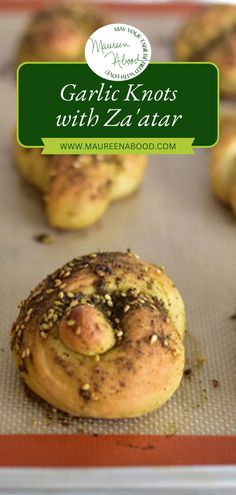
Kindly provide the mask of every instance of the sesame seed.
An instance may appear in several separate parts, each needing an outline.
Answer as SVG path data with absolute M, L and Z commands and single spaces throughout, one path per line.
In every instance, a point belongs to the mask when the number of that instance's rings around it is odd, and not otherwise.
M 31 356 L 30 355 L 30 350 L 28 347 L 25 351 L 26 358 L 27 357 Z
M 64 298 L 64 293 L 65 292 L 61 291 L 59 293 L 59 298 L 62 299 Z
M 153 334 L 150 339 L 150 343 L 153 344 L 157 342 L 158 338 L 159 337 L 155 334 Z
M 54 284 L 56 287 L 60 286 L 62 282 L 61 281 L 60 279 L 55 279 Z
M 26 351 L 24 349 L 23 352 L 21 354 L 21 358 L 24 359 L 25 359 L 26 355 Z
M 99 362 L 100 361 L 100 357 L 97 353 L 94 358 L 96 362 Z
M 47 337 L 47 334 L 45 332 L 41 331 L 40 334 L 40 336 L 44 339 L 48 338 Z
M 127 293 L 126 295 L 126 292 L 121 292 L 121 296 L 124 297 L 126 297 Z
M 82 385 L 81 389 L 85 391 L 89 390 L 90 388 L 90 384 L 86 383 L 83 385 Z
M 119 318 L 115 318 L 115 321 L 118 325 L 120 323 L 120 319 Z
M 27 315 L 24 319 L 25 322 L 28 322 L 30 319 L 30 315 Z
M 167 339 L 166 338 L 163 342 L 164 347 L 168 347 L 169 344 Z
M 59 306 L 61 306 L 63 303 L 61 301 L 57 300 L 55 302 L 54 300 L 54 305 Z
M 73 168 L 76 169 L 80 169 L 82 165 L 78 159 L 77 161 L 72 164 Z
M 180 354 L 179 350 L 177 349 L 173 349 L 172 352 L 173 356 L 176 356 Z
M 87 155 L 82 155 L 80 158 L 80 160 L 81 164 L 85 164 L 85 165 L 90 163 L 91 159 L 91 157 Z
M 97 254 L 95 253 L 93 253 L 89 255 L 90 257 L 95 258 L 97 257 Z
M 55 314 L 53 316 L 53 322 L 56 322 L 58 320 L 58 316 L 59 315 Z
M 70 306 L 71 308 L 78 305 L 78 301 L 76 300 L 72 300 L 72 303 L 71 301 Z
M 126 305 L 124 309 L 124 311 L 125 313 L 129 311 L 130 307 L 130 305 Z
M 72 326 L 76 324 L 76 321 L 74 319 L 71 319 L 67 320 L 66 324 L 67 322 L 67 326 Z
M 27 314 L 29 315 L 33 312 L 33 308 L 32 307 L 28 309 Z
M 71 292 L 67 292 L 67 296 L 70 298 L 74 298 L 74 293 L 70 291 Z
M 51 294 L 54 290 L 51 288 L 47 289 L 46 292 L 47 294 Z
M 123 336 L 123 332 L 124 331 L 120 330 L 119 331 L 118 330 L 116 334 L 117 336 L 118 337 L 122 337 Z
M 112 300 L 107 300 L 107 302 L 106 303 L 108 307 L 113 307 L 113 303 Z
M 64 273 L 64 277 L 69 277 L 71 273 L 71 271 L 69 270 Z
M 63 289 L 66 287 L 66 283 L 61 283 L 60 288 Z
M 41 328 L 44 330 L 48 330 L 49 329 L 49 325 L 45 323 L 42 323 L 40 327 Z

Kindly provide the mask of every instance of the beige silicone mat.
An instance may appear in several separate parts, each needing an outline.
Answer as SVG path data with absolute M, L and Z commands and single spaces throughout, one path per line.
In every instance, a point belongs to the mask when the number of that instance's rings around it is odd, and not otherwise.
M 229 318 L 236 310 L 236 222 L 234 217 L 212 197 L 208 179 L 208 165 L 209 151 L 198 150 L 195 156 L 155 156 L 151 158 L 145 183 L 139 192 L 125 201 L 113 204 L 99 223 L 88 230 L 76 233 L 53 233 L 55 242 L 51 245 L 37 243 L 33 238 L 37 234 L 49 232 L 40 202 L 33 192 L 23 184 L 14 169 L 11 151 L 10 135 L 15 121 L 15 87 L 8 68 L 18 36 L 26 20 L 26 14 L 2 14 L 0 20 L 0 49 L 1 65 L 0 86 L 1 104 L 0 137 L 1 162 L 0 171 L 1 238 L 0 243 L 1 268 L 0 280 L 1 320 L 0 345 L 0 433 L 63 433 L 67 432 L 173 434 L 236 434 L 236 321 Z M 31 288 L 47 274 L 72 257 L 96 250 L 124 250 L 129 247 L 145 259 L 164 265 L 182 293 L 186 303 L 188 315 L 187 358 L 186 368 L 191 368 L 192 374 L 185 377 L 175 396 L 159 411 L 138 419 L 114 421 L 72 419 L 53 413 L 27 396 L 11 360 L 8 331 L 17 313 L 16 303 L 26 296 Z M 153 60 L 168 59 L 170 41 L 181 19 L 139 17 L 123 15 L 118 20 L 133 24 L 142 29 L 149 37 L 154 48 Z M 199 364 L 200 356 L 204 357 L 204 363 Z

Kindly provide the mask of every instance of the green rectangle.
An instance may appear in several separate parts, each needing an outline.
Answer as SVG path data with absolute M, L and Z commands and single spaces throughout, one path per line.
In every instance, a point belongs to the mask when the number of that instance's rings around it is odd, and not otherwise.
M 92 140 L 89 138 L 43 138 L 44 149 L 43 149 L 42 154 L 67 154 L 130 154 L 141 154 L 194 154 L 192 144 L 195 139 L 187 138 L 188 139 L 180 138 L 113 138 L 93 138 Z
M 144 72 L 136 78 L 126 81 L 113 82 L 100 78 L 85 63 L 53 63 L 25 63 L 18 68 L 18 116 L 17 133 L 20 144 L 27 147 L 42 147 L 42 137 L 53 138 L 120 138 L 150 139 L 163 138 L 195 138 L 193 147 L 209 147 L 215 145 L 218 139 L 219 98 L 218 77 L 218 68 L 212 63 L 151 63 Z M 71 93 L 80 94 L 86 91 L 86 101 L 78 100 L 65 101 L 60 97 L 62 88 L 69 84 L 75 85 L 66 87 L 63 94 L 67 100 L 71 98 Z M 55 125 L 59 115 L 67 117 L 69 125 L 64 127 Z M 115 91 L 116 100 L 107 99 Z M 85 115 L 79 125 L 78 121 L 84 113 Z M 88 102 L 88 96 L 95 92 Z

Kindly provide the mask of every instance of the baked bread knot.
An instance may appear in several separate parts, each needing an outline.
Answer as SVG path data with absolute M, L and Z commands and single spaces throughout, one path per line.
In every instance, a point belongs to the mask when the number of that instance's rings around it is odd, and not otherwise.
M 211 180 L 214 192 L 221 201 L 232 208 L 236 215 L 236 113 L 231 113 L 221 117 L 221 133 L 219 142 L 211 151 L 211 161 L 210 172 Z
M 111 202 L 122 198 L 131 194 L 138 188 L 142 181 L 146 170 L 147 162 L 146 155 L 62 155 L 58 156 L 48 155 L 41 155 L 41 150 L 36 148 L 29 149 L 16 145 L 16 164 L 23 177 L 43 194 L 48 221 L 51 226 L 62 229 L 74 230 L 90 226 L 102 216 Z
M 125 418 L 138 416 L 149 412 L 159 407 L 169 399 L 178 387 L 183 373 L 184 363 L 184 337 L 186 322 L 184 303 L 177 289 L 161 267 L 146 263 L 130 252 L 124 253 L 96 253 L 76 258 L 46 278 L 21 305 L 20 313 L 12 329 L 11 347 L 16 365 L 25 383 L 39 396 L 56 408 L 75 416 L 102 418 Z
M 236 5 L 214 5 L 200 10 L 197 14 L 190 19 L 182 29 L 176 42 L 176 51 L 177 59 L 181 61 L 207 61 L 215 63 L 218 67 L 220 71 L 221 81 L 221 92 L 226 95 L 236 95 Z
M 67 3 L 65 2 L 60 5 L 52 5 L 45 9 L 36 13 L 30 22 L 21 40 L 17 54 L 17 65 L 27 61 L 84 61 L 84 50 L 85 44 L 89 36 L 96 30 L 109 22 L 106 16 L 100 8 L 82 4 L 78 2 Z

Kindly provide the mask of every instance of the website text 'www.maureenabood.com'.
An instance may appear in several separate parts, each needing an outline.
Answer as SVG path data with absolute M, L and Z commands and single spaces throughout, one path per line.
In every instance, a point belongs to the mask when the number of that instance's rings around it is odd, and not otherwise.
M 117 142 L 92 142 L 88 143 L 78 142 L 60 142 L 60 147 L 61 151 L 82 151 L 86 152 L 91 151 L 93 152 L 104 151 L 140 151 L 163 150 L 176 150 L 176 143 L 166 142 L 147 143 L 143 142 L 142 143 L 132 142 L 127 143 Z

